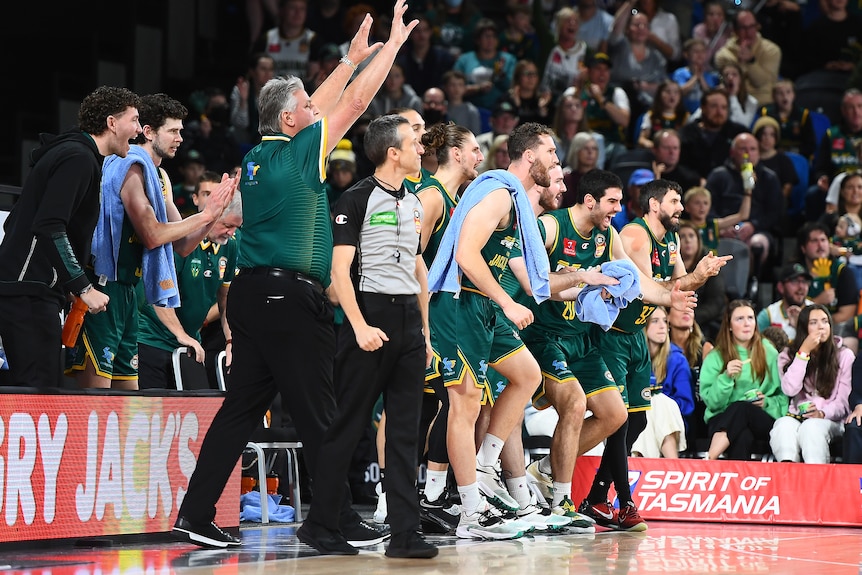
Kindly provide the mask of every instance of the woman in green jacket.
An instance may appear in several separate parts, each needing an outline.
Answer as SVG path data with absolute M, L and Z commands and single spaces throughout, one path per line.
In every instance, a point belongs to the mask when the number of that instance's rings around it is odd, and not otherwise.
M 769 442 L 769 433 L 775 420 L 787 413 L 789 400 L 782 390 L 777 364 L 778 353 L 769 341 L 762 338 L 757 327 L 755 310 L 751 302 L 744 300 L 734 300 L 727 306 L 714 349 L 704 359 L 700 375 L 700 394 L 706 406 L 705 418 L 711 438 L 708 459 L 716 459 L 725 451 L 727 459 L 746 460 L 751 458 L 753 442 L 758 439 Z

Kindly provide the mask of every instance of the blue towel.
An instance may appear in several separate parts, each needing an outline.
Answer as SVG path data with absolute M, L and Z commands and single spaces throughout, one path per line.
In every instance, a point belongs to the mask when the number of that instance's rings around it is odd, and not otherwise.
M 512 195 L 515 207 L 521 238 L 521 246 L 533 296 L 536 302 L 540 303 L 550 297 L 549 262 L 539 230 L 536 217 L 526 192 L 518 179 L 506 170 L 490 170 L 482 174 L 473 181 L 464 192 L 452 215 L 428 274 L 429 292 L 448 291 L 456 294 L 460 293 L 460 282 L 462 271 L 455 260 L 455 255 L 462 225 L 468 212 L 490 193 L 497 189 L 506 188 Z
M 615 285 L 603 286 L 587 286 L 579 293 L 575 303 L 575 313 L 579 320 L 599 325 L 604 331 L 608 331 L 613 324 L 622 309 L 641 295 L 640 282 L 637 268 L 634 263 L 628 260 L 615 260 L 603 264 L 601 270 L 603 274 L 618 279 L 620 283 Z M 602 289 L 606 289 L 611 294 L 611 299 L 607 300 L 602 298 Z
M 2 342 L 2 339 L 0 339 L 0 370 L 9 370 L 8 362 Z
M 262 522 L 261 500 L 259 491 L 251 491 L 241 495 L 240 502 L 241 509 L 240 516 L 240 521 Z M 295 521 L 295 509 L 289 505 L 280 505 L 282 496 L 278 494 L 267 494 L 268 502 L 268 520 L 272 522 L 283 523 L 291 523 Z
M 121 188 L 130 167 L 135 163 L 140 163 L 144 170 L 146 194 L 158 221 L 164 223 L 168 221 L 165 202 L 158 171 L 147 151 L 137 145 L 132 145 L 129 154 L 124 158 L 114 155 L 106 157 L 103 167 L 101 211 L 92 242 L 92 252 L 95 258 L 95 274 L 112 282 L 117 280 L 117 261 L 120 247 L 123 221 L 125 213 L 120 194 Z M 174 308 L 181 306 L 171 243 L 152 249 L 145 249 L 143 255 L 142 270 L 146 300 L 150 304 Z

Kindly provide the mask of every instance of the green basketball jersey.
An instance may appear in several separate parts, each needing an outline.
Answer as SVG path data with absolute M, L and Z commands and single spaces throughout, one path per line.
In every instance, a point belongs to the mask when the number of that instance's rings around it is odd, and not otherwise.
M 404 179 L 404 187 L 411 193 L 416 194 L 419 190 L 423 189 L 429 185 L 433 185 L 431 179 L 434 175 L 432 173 L 424 168 L 421 168 L 419 177 L 415 178 L 409 176 Z
M 200 243 L 191 254 L 185 257 L 174 254 L 182 306 L 175 310 L 178 319 L 187 333 L 200 341 L 200 330 L 210 308 L 216 302 L 219 288 L 230 283 L 234 277 L 238 247 L 236 238 L 232 238 L 223 246 L 205 240 Z M 171 351 L 180 346 L 176 338 L 157 317 L 152 305 L 147 305 L 142 290 L 138 290 L 139 312 L 138 341 L 166 351 Z
M 429 270 L 437 253 L 443 236 L 451 219 L 451 216 L 457 204 L 457 199 L 449 193 L 436 177 L 431 176 L 426 185 L 422 185 L 421 192 L 428 188 L 436 189 L 442 196 L 444 205 L 442 214 L 440 220 L 436 225 L 432 232 L 427 245 L 422 255 Z
M 627 225 L 637 225 L 643 227 L 649 235 L 651 243 L 651 256 L 652 278 L 659 283 L 671 281 L 678 256 L 678 241 L 676 232 L 667 231 L 660 242 L 655 236 L 646 221 L 642 218 L 637 218 Z M 643 329 L 656 306 L 637 299 L 620 311 L 617 320 L 613 323 L 613 328 L 628 333 L 635 333 Z
M 589 236 L 582 235 L 576 228 L 569 209 L 561 209 L 544 214 L 556 221 L 557 229 L 549 255 L 551 270 L 558 271 L 565 268 L 590 269 L 612 260 L 612 232 L 610 227 L 604 231 L 594 227 Z M 563 301 L 547 300 L 540 305 L 532 303 L 536 326 L 544 331 L 564 335 L 588 331 L 591 324 L 580 321 L 575 315 L 575 301 Z M 547 232 L 539 219 L 540 230 L 544 237 Z
M 508 268 L 508 261 L 514 248 L 520 237 L 514 203 L 510 211 L 509 224 L 505 227 L 496 229 L 492 234 L 481 251 L 483 257 L 496 281 L 500 282 L 501 278 Z M 470 281 L 467 275 L 463 274 L 461 280 L 462 289 L 483 293 Z
M 333 245 L 331 217 L 327 195 L 324 189 L 326 148 L 326 120 L 323 119 L 303 129 L 294 137 L 281 134 L 263 136 L 260 143 L 250 150 L 243 160 L 240 187 L 243 203 L 243 244 L 239 259 L 239 268 L 263 266 L 286 268 L 306 274 L 317 279 L 325 286 L 329 285 Z
M 142 269 L 144 246 L 137 236 L 130 219 L 124 214 L 116 267 L 117 271 L 117 282 L 133 286 L 137 285 L 142 275 Z

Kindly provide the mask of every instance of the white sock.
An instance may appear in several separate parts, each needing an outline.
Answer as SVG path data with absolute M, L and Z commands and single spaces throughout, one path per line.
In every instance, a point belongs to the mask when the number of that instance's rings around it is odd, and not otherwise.
M 477 460 L 480 465 L 487 466 L 494 466 L 497 462 L 500 456 L 504 442 L 505 441 L 489 433 L 485 437 L 479 450 L 477 456 Z
M 470 515 L 476 512 L 482 502 L 482 497 L 479 488 L 478 483 L 476 482 L 466 486 L 458 486 L 458 491 L 461 498 L 461 509 L 463 514 Z
M 507 489 L 509 493 L 517 502 L 520 508 L 524 509 L 530 505 L 531 501 L 531 492 L 527 484 L 526 477 L 522 476 L 523 477 L 510 478 L 506 479 Z
M 564 498 L 571 498 L 572 483 L 562 483 L 554 481 L 553 484 L 553 497 L 551 506 L 552 508 L 558 506 L 562 502 Z
M 426 475 L 426 481 L 424 491 L 426 498 L 430 501 L 435 501 L 441 496 L 446 486 L 448 471 L 446 470 L 439 471 L 431 470 L 427 470 Z
M 539 460 L 538 467 L 539 471 L 548 475 L 552 475 L 552 469 L 549 455 L 546 455 Z

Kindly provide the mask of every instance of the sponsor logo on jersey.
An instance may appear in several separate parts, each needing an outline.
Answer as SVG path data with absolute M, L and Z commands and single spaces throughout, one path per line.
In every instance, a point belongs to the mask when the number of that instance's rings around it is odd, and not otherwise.
M 344 214 L 339 214 L 334 219 L 335 223 L 341 225 L 346 224 L 348 220 L 346 215 Z
M 221 257 L 218 262 L 219 278 L 221 280 L 223 280 L 225 275 L 227 263 L 227 257 Z
M 577 248 L 574 240 L 567 238 L 563 238 L 563 251 L 564 255 L 571 256 L 575 256 Z
M 677 245 L 673 242 L 668 242 L 668 248 L 670 255 L 669 261 L 669 265 L 674 266 L 676 263 L 678 250 Z
M 420 213 L 418 209 L 414 209 L 413 212 L 414 221 L 415 229 L 417 234 L 421 234 L 421 218 Z
M 253 181 L 257 173 L 261 166 L 254 162 L 248 162 L 246 165 L 246 176 L 248 180 Z

